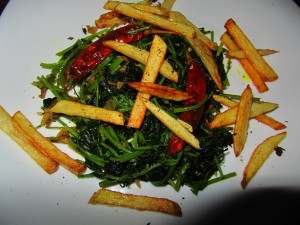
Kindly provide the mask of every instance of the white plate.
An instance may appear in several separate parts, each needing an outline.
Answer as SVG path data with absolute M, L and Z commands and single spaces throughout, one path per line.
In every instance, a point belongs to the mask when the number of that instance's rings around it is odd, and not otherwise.
M 280 107 L 270 114 L 287 125 L 288 136 L 280 146 L 286 149 L 281 157 L 272 154 L 251 182 L 246 190 L 242 190 L 240 183 L 243 170 L 253 149 L 268 136 L 278 133 L 263 125 L 252 121 L 246 147 L 241 157 L 237 158 L 229 154 L 223 167 L 224 173 L 236 171 L 236 177 L 208 187 L 196 196 L 191 193 L 189 189 L 184 188 L 178 193 L 170 188 L 159 188 L 143 183 L 141 189 L 133 186 L 129 189 L 114 188 L 125 192 L 170 198 L 181 205 L 184 217 L 178 218 L 162 214 L 101 206 L 91 206 L 87 202 L 92 193 L 98 189 L 98 180 L 94 179 L 80 180 L 62 168 L 52 175 L 48 175 L 42 170 L 8 137 L 0 132 L 0 224 L 46 225 L 61 224 L 67 225 L 76 224 L 145 224 L 190 224 L 194 221 L 214 221 L 225 211 L 228 218 L 235 222 L 241 210 L 236 213 L 237 208 L 228 210 L 229 205 L 233 207 L 239 204 L 238 199 L 243 199 L 256 191 L 260 193 L 266 190 L 293 188 L 300 189 L 300 150 L 300 132 L 298 88 L 300 82 L 299 73 L 299 62 L 300 10 L 293 1 L 269 0 L 229 0 L 225 1 L 211 0 L 178 0 L 173 8 L 182 12 L 197 25 L 215 31 L 215 39 L 218 43 L 220 35 L 225 31 L 224 24 L 227 19 L 232 18 L 239 24 L 257 48 L 273 48 L 281 52 L 266 58 L 279 75 L 279 81 L 268 83 L 270 90 L 266 93 L 258 95 L 253 86 L 254 94 L 263 100 L 279 103 Z M 35 124 L 39 123 L 39 117 L 36 113 L 40 110 L 41 102 L 38 97 L 39 91 L 30 84 L 37 76 L 46 73 L 39 66 L 40 62 L 52 62 L 56 60 L 55 53 L 73 43 L 68 37 L 78 38 L 83 36 L 82 28 L 92 23 L 103 11 L 104 0 L 74 0 L 44 1 L 26 0 L 11 0 L 0 18 L 0 104 L 11 114 L 20 109 Z M 227 93 L 239 94 L 249 82 L 242 77 L 243 73 L 240 66 L 235 62 L 229 76 L 232 85 Z M 247 199 L 241 202 L 245 208 Z M 251 212 L 255 214 L 247 218 L 255 218 L 256 212 Z M 275 219 L 273 214 L 268 220 Z

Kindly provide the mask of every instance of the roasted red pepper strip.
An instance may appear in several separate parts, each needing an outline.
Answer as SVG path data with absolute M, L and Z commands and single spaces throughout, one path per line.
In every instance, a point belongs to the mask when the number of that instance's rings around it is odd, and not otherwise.
M 206 95 L 206 84 L 205 75 L 201 66 L 195 61 L 191 59 L 189 63 L 189 67 L 187 73 L 187 83 L 186 92 L 193 97 L 192 98 L 184 101 L 184 107 L 192 106 L 199 103 L 205 99 Z M 193 110 L 181 113 L 180 115 L 180 119 L 188 123 L 195 129 L 198 125 L 201 119 L 202 113 L 203 115 L 204 106 L 203 104 L 200 108 Z M 170 139 L 168 144 L 167 151 L 170 155 L 178 152 L 182 150 L 187 143 L 174 134 Z
M 112 49 L 105 47 L 102 43 L 107 40 L 113 40 L 128 43 L 140 40 L 144 36 L 143 32 L 138 32 L 135 34 L 128 34 L 128 31 L 132 30 L 136 30 L 140 28 L 140 26 L 131 24 L 112 31 L 100 38 L 85 49 L 74 59 L 70 67 L 69 74 L 72 80 L 77 81 L 85 77 L 103 61 L 112 51 Z

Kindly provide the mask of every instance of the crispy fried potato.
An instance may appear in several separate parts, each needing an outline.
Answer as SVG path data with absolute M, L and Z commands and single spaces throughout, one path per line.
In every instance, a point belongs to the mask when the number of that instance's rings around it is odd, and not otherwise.
M 157 5 L 155 6 L 143 4 L 137 3 L 132 3 L 116 1 L 107 1 L 104 6 L 103 8 L 109 10 L 114 10 L 117 5 L 121 3 L 127 5 L 143 12 L 154 14 L 162 16 L 168 16 L 169 13 L 168 12 L 165 8 L 161 7 L 161 5 Z
M 261 144 L 259 144 L 253 152 L 243 172 L 243 177 L 241 183 L 242 188 L 245 189 L 249 183 L 257 173 L 262 166 L 269 157 L 274 150 L 281 142 L 287 136 L 287 132 L 282 132 L 280 133 L 272 136 L 263 141 Z
M 165 198 L 159 198 L 147 196 L 143 196 L 130 194 L 126 194 L 119 192 L 113 191 L 106 189 L 100 189 L 92 195 L 90 199 L 89 198 L 89 203 L 94 205 L 99 204 L 111 206 L 123 207 L 143 211 L 149 211 L 158 212 L 175 216 L 181 217 L 182 215 L 181 207 L 175 202 Z
M 102 43 L 107 47 L 111 48 L 137 61 L 142 64 L 146 65 L 147 64 L 147 60 L 149 56 L 149 52 L 145 50 L 136 47 L 132 45 L 120 42 L 114 41 L 106 41 Z M 159 73 L 168 79 L 174 82 L 178 82 L 178 74 L 167 61 L 164 61 L 159 71 Z
M 143 73 L 142 80 L 142 82 L 147 82 L 154 83 L 158 77 L 159 71 L 164 61 L 165 56 L 167 51 L 167 46 L 166 44 L 160 36 L 156 35 L 155 35 L 151 46 L 145 69 Z M 146 113 L 146 108 L 144 104 L 143 103 L 143 99 L 150 99 L 151 95 L 146 93 L 140 92 L 138 92 L 127 124 L 128 127 L 136 128 L 140 127 L 144 119 L 144 117 Z
M 57 169 L 59 165 L 58 163 L 40 151 L 35 142 L 19 125 L 5 110 L 1 105 L 0 107 L 0 129 L 4 132 L 22 148 L 40 167 L 49 174 L 50 174 L 54 173 Z
M 252 91 L 249 85 L 247 85 L 241 96 L 240 103 L 239 101 L 236 118 L 236 122 L 234 128 L 233 143 L 233 147 L 235 154 L 236 158 L 240 155 L 244 148 L 246 142 L 248 131 L 249 121 L 251 109 L 252 101 Z
M 173 88 L 167 86 L 161 85 L 155 83 L 145 82 L 127 82 L 128 85 L 138 91 L 149 94 L 153 96 L 175 101 L 181 101 L 186 100 L 192 98 L 192 96 L 191 96 L 185 92 L 179 91 Z
M 286 128 L 286 125 L 278 121 L 273 118 L 263 114 L 255 117 L 253 118 L 262 123 L 263 123 L 268 126 L 274 129 L 275 130 L 281 130 Z M 213 95 L 214 100 L 215 100 L 223 105 L 227 106 L 228 107 L 233 107 L 239 104 L 238 103 L 237 101 L 234 101 L 223 96 L 217 95 Z
M 268 91 L 269 89 L 265 82 L 264 81 L 261 76 L 258 72 L 252 65 L 248 59 L 238 59 L 239 62 L 246 72 L 250 78 L 252 82 L 258 91 L 258 92 L 262 93 Z M 240 50 L 240 49 L 234 41 L 226 31 L 221 37 L 221 40 L 230 51 L 233 51 Z
M 150 101 L 146 99 L 144 99 L 144 103 L 148 110 L 156 117 L 177 136 L 186 142 L 194 148 L 200 150 L 200 141 L 191 133 L 179 122 L 174 118 L 158 107 Z
M 274 129 L 275 130 L 282 130 L 286 128 L 286 125 L 278 121 L 273 118 L 266 115 L 259 115 L 255 117 L 256 120 Z
M 242 30 L 233 19 L 228 19 L 225 24 L 225 27 L 227 31 L 234 40 L 239 47 L 247 56 L 247 58 L 258 72 L 264 81 L 274 81 L 278 79 L 278 75 L 276 73 L 273 69 L 258 52 L 257 50 L 249 39 Z
M 211 129 L 220 127 L 234 124 L 236 121 L 237 109 L 239 108 L 235 106 L 223 112 L 216 114 L 214 118 L 210 121 L 209 126 Z M 250 117 L 251 118 L 258 116 L 271 111 L 277 108 L 279 104 L 267 102 L 259 102 L 253 101 L 252 104 L 251 108 Z
M 64 114 L 72 116 L 79 116 L 95 120 L 98 120 L 107 122 L 112 123 L 116 125 L 124 125 L 125 121 L 124 115 L 118 111 L 110 110 L 104 108 L 96 107 L 94 106 L 81 104 L 77 102 L 70 101 L 64 100 L 59 100 L 50 110 L 51 112 Z
M 191 27 L 184 24 L 172 21 L 167 19 L 167 18 L 156 15 L 151 13 L 143 12 L 123 3 L 119 3 L 114 9 L 116 11 L 120 13 L 138 20 L 140 20 L 158 27 L 164 28 L 164 29 L 173 31 L 177 33 L 186 37 L 193 38 L 195 35 L 195 30 Z
M 247 57 L 245 53 L 241 50 L 231 50 L 224 54 L 229 58 L 238 59 L 246 59 Z M 280 51 L 269 49 L 257 49 L 258 53 L 262 56 L 265 56 L 277 53 Z
M 85 165 L 75 160 L 69 156 L 58 149 L 50 140 L 46 138 L 36 130 L 29 120 L 19 111 L 13 115 L 13 120 L 17 122 L 22 129 L 32 138 L 37 145 L 37 148 L 45 154 L 57 162 L 71 172 L 78 176 L 79 175 L 83 172 L 84 172 L 86 168 Z
M 215 51 L 219 48 L 218 47 L 217 43 L 213 41 L 209 38 L 203 33 L 199 29 L 199 28 L 186 18 L 181 12 L 177 11 L 170 11 L 169 17 L 173 20 L 187 25 L 193 28 L 195 31 L 196 38 L 200 40 L 210 49 Z

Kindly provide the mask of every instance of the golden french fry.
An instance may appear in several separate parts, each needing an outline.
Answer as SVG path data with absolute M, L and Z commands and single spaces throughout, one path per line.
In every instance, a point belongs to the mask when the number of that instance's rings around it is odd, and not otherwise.
M 167 50 L 167 46 L 166 44 L 160 36 L 156 35 L 155 35 L 151 46 L 145 69 L 143 73 L 142 80 L 142 82 L 148 82 L 153 83 L 155 82 L 162 64 L 163 64 L 164 60 Z M 144 117 L 146 113 L 146 108 L 143 103 L 143 99 L 150 99 L 151 95 L 146 93 L 138 92 L 127 124 L 128 127 L 139 128 L 141 125 L 144 119 Z
M 241 50 L 231 50 L 224 54 L 229 58 L 238 59 L 246 59 L 247 57 L 245 53 Z M 279 52 L 277 50 L 267 49 L 257 49 L 258 53 L 262 56 L 265 56 L 277 53 Z
M 171 21 L 163 17 L 150 13 L 143 12 L 123 3 L 119 3 L 114 9 L 116 11 L 120 13 L 138 20 L 140 20 L 158 27 L 164 28 L 164 29 L 173 31 L 177 33 L 186 37 L 193 38 L 195 35 L 195 30 L 191 27 L 177 22 Z
M 255 117 L 253 118 L 262 123 L 263 123 L 268 126 L 274 129 L 275 130 L 281 130 L 286 128 L 286 125 L 278 121 L 273 118 L 263 114 Z M 214 100 L 215 100 L 223 105 L 227 106 L 228 107 L 233 107 L 239 104 L 238 103 L 238 102 L 231 100 L 230 99 L 223 96 L 217 95 L 213 95 Z
M 154 197 L 137 195 L 129 194 L 113 191 L 106 189 L 100 189 L 92 195 L 90 199 L 89 198 L 89 203 L 94 205 L 99 204 L 111 206 L 123 207 L 143 211 L 149 211 L 158 212 L 162 213 L 176 216 L 181 218 L 182 214 L 181 207 L 175 202 L 166 198 L 158 198 Z
M 156 117 L 167 127 L 176 135 L 183 140 L 196 149 L 200 150 L 200 141 L 191 133 L 179 122 L 174 118 L 165 112 L 165 111 L 158 107 L 150 101 L 146 99 L 144 99 L 144 103 L 148 110 Z
M 240 103 L 239 101 L 236 118 L 236 122 L 234 127 L 233 142 L 233 146 L 236 158 L 240 155 L 244 148 L 246 142 L 248 131 L 249 121 L 251 109 L 252 101 L 252 91 L 249 85 L 247 85 L 241 96 Z
M 114 41 L 106 41 L 102 43 L 107 47 L 111 48 L 137 61 L 142 64 L 146 65 L 147 64 L 147 60 L 149 56 L 149 52 L 145 50 L 136 47 L 132 45 L 120 42 Z M 174 82 L 178 82 L 178 74 L 167 61 L 164 61 L 159 71 L 161 75 Z
M 162 16 L 168 16 L 168 11 L 164 8 L 159 5 L 154 6 L 143 4 L 136 3 L 132 3 L 116 1 L 107 1 L 104 5 L 104 7 L 102 8 L 109 10 L 114 10 L 117 5 L 121 3 L 127 5 L 143 12 L 154 14 Z
M 5 133 L 21 147 L 39 166 L 45 171 L 49 174 L 51 174 L 55 172 L 56 171 L 58 167 L 58 163 L 46 155 L 41 152 L 36 145 L 35 141 L 27 134 L 24 131 L 18 124 L 17 122 L 12 119 L 12 118 L 5 110 L 1 105 L 0 107 L 0 129 Z
M 50 140 L 46 138 L 36 130 L 29 120 L 19 111 L 12 116 L 13 120 L 17 122 L 22 129 L 34 140 L 37 145 L 38 149 L 51 158 L 70 171 L 76 175 L 80 175 L 86 169 L 85 165 L 75 160 L 69 156 L 58 149 Z
M 167 86 L 161 85 L 155 83 L 145 82 L 127 82 L 128 85 L 133 88 L 140 92 L 142 92 L 154 96 L 170 100 L 177 101 L 181 101 L 186 100 L 192 98 L 190 95 L 185 92 L 179 91 L 173 88 Z
M 259 115 L 255 117 L 256 120 L 267 125 L 275 130 L 281 130 L 286 128 L 286 125 L 278 121 L 273 118 L 266 115 Z
M 216 114 L 214 118 L 210 121 L 209 126 L 211 129 L 220 127 L 234 124 L 236 121 L 237 109 L 239 108 L 235 106 L 223 112 Z M 256 117 L 256 116 L 264 114 L 273 110 L 277 108 L 279 104 L 267 102 L 257 102 L 253 101 L 251 107 L 250 118 Z
M 93 106 L 89 105 L 86 105 L 76 102 L 64 100 L 59 100 L 50 110 L 51 112 L 64 114 L 72 116 L 78 116 L 88 118 L 90 119 L 103 121 L 111 123 L 118 125 L 124 125 L 125 121 L 124 115 L 118 111 L 110 110 L 103 108 Z
M 225 24 L 225 27 L 227 31 L 234 40 L 239 47 L 247 56 L 247 58 L 258 72 L 264 81 L 274 81 L 278 79 L 278 76 L 273 69 L 258 52 L 252 43 L 249 39 L 233 19 L 228 19 Z
M 280 133 L 272 136 L 266 139 L 256 147 L 251 156 L 243 172 L 243 177 L 241 183 L 242 188 L 245 189 L 249 183 L 257 173 L 262 166 L 269 157 L 274 150 L 281 142 L 287 135 L 287 132 L 282 132 Z
M 215 51 L 219 48 L 218 47 L 217 43 L 213 41 L 209 38 L 203 33 L 199 29 L 199 28 L 186 18 L 181 12 L 177 11 L 170 11 L 169 15 L 170 19 L 187 25 L 193 28 L 195 31 L 196 38 L 201 40 L 208 48 Z
M 252 65 L 248 59 L 238 59 L 239 62 L 246 72 L 250 78 L 256 88 L 260 93 L 268 91 L 268 87 L 264 81 L 261 76 L 258 72 Z M 235 42 L 226 31 L 221 37 L 221 40 L 230 51 L 233 51 L 240 50 L 240 49 Z

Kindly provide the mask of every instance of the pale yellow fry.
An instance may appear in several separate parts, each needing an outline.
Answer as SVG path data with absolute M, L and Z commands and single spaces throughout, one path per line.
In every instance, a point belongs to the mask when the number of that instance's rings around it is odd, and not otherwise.
M 275 149 L 283 140 L 287 135 L 287 132 L 282 132 L 280 133 L 272 136 L 266 139 L 260 144 L 259 144 L 253 152 L 245 168 L 243 173 L 243 177 L 241 183 L 242 188 L 245 189 L 249 183 L 257 173 L 271 154 Z
M 167 12 L 169 13 L 171 10 L 176 0 L 164 0 L 161 4 L 161 8 L 162 8 Z
M 13 115 L 13 120 L 17 122 L 22 129 L 33 139 L 38 146 L 39 149 L 51 158 L 70 171 L 76 175 L 80 175 L 85 169 L 86 168 L 84 164 L 79 162 L 80 161 L 75 160 L 63 152 L 58 149 L 49 139 L 45 137 L 37 131 L 30 121 L 19 111 Z
M 166 198 L 159 198 L 147 196 L 139 195 L 127 194 L 106 189 L 100 189 L 92 195 L 90 199 L 89 198 L 89 203 L 94 205 L 99 204 L 111 206 L 122 207 L 144 211 L 150 211 L 162 213 L 171 215 L 181 217 L 182 215 L 181 207 L 175 202 Z
M 143 73 L 142 80 L 142 82 L 148 82 L 153 83 L 155 82 L 162 64 L 163 64 L 164 60 L 167 50 L 167 46 L 160 36 L 156 35 L 155 35 L 151 46 L 145 69 Z M 150 99 L 151 94 L 141 93 L 143 92 L 138 92 L 131 112 L 128 121 L 127 126 L 130 127 L 135 128 L 139 128 L 141 125 L 144 119 L 147 110 L 144 104 L 143 103 L 143 99 Z
M 194 50 L 198 56 L 199 56 L 214 82 L 219 90 L 221 91 L 223 90 L 223 86 L 219 72 L 218 67 L 210 49 L 199 39 L 187 39 L 190 45 Z
M 249 85 L 247 85 L 241 96 L 240 102 L 239 102 L 237 111 L 236 122 L 234 127 L 233 142 L 233 146 L 236 157 L 240 155 L 244 148 L 246 142 L 248 131 L 249 121 L 251 109 L 252 101 L 252 91 Z
M 164 111 L 148 100 L 144 98 L 144 103 L 148 110 L 156 117 L 168 128 L 176 135 L 194 148 L 200 150 L 200 141 L 191 133 L 179 122 L 174 118 Z
M 245 53 L 241 50 L 232 50 L 228 51 L 225 55 L 229 58 L 240 59 L 246 59 L 247 57 Z M 277 50 L 267 49 L 257 49 L 258 53 L 262 56 L 265 56 L 277 53 L 279 52 Z
M 0 129 L 5 133 L 21 147 L 39 166 L 45 171 L 49 174 L 50 174 L 54 173 L 57 169 L 58 167 L 58 163 L 46 155 L 41 152 L 36 145 L 36 143 L 31 138 L 28 134 L 25 133 L 23 129 L 19 126 L 17 122 L 12 119 L 12 118 L 5 110 L 1 105 L 0 107 Z
M 149 56 L 149 52 L 132 45 L 120 42 L 114 41 L 106 41 L 102 43 L 107 47 L 111 48 L 135 60 L 140 63 L 145 65 L 147 64 L 147 60 Z M 178 81 L 178 74 L 167 61 L 164 61 L 159 71 L 161 75 L 172 81 L 177 83 Z
M 275 130 L 281 130 L 286 128 L 286 125 L 280 122 L 269 116 L 263 114 L 255 117 L 253 118 L 260 122 L 274 129 Z M 213 95 L 214 100 L 215 100 L 223 105 L 227 106 L 228 107 L 233 107 L 238 105 L 238 101 L 234 101 L 226 97 L 218 95 Z
M 251 63 L 261 76 L 264 81 L 274 81 L 278 79 L 278 75 L 276 73 L 273 69 L 258 52 L 250 40 L 236 23 L 233 19 L 228 19 L 225 24 L 225 27 L 227 31 L 234 40 L 239 47 L 247 56 L 247 58 Z
M 164 29 L 173 31 L 177 33 L 186 37 L 193 38 L 195 35 L 195 30 L 191 27 L 177 22 L 171 21 L 163 17 L 150 13 L 143 12 L 125 4 L 120 3 L 113 9 L 116 11 L 124 15 L 131 17 L 135 19 L 140 20 L 158 27 L 164 28 Z
M 236 121 L 237 110 L 238 106 L 235 106 L 223 112 L 216 114 L 215 116 L 209 124 L 209 126 L 211 129 L 220 127 L 234 124 Z M 267 102 L 257 102 L 253 101 L 251 107 L 250 118 L 256 117 L 256 116 L 264 114 L 273 110 L 277 108 L 279 104 Z
M 98 120 L 119 125 L 124 125 L 125 121 L 124 115 L 118 111 L 110 110 L 103 108 L 93 106 L 89 105 L 86 105 L 76 102 L 64 100 L 59 100 L 50 110 L 51 112 L 64 114 L 72 116 L 78 116 L 87 118 L 95 120 Z
M 159 5 L 154 6 L 143 4 L 136 3 L 132 3 L 116 1 L 107 1 L 104 5 L 104 7 L 103 8 L 107 10 L 114 10 L 117 5 L 121 3 L 127 5 L 143 12 L 151 13 L 154 14 L 162 16 L 168 16 L 168 11 L 164 8 Z
M 248 59 L 238 59 L 239 62 L 246 72 L 250 78 L 252 82 L 258 91 L 258 92 L 262 93 L 268 91 L 268 87 L 264 81 L 261 76 L 258 72 L 252 65 Z M 239 47 L 226 31 L 221 37 L 221 40 L 230 51 L 240 50 L 241 49 Z
M 185 24 L 191 27 L 195 30 L 196 38 L 201 40 L 203 43 L 209 47 L 209 49 L 216 51 L 218 48 L 218 47 L 217 43 L 213 41 L 209 38 L 203 33 L 202 34 L 201 30 L 183 15 L 181 12 L 177 11 L 170 11 L 169 16 L 172 20 Z

